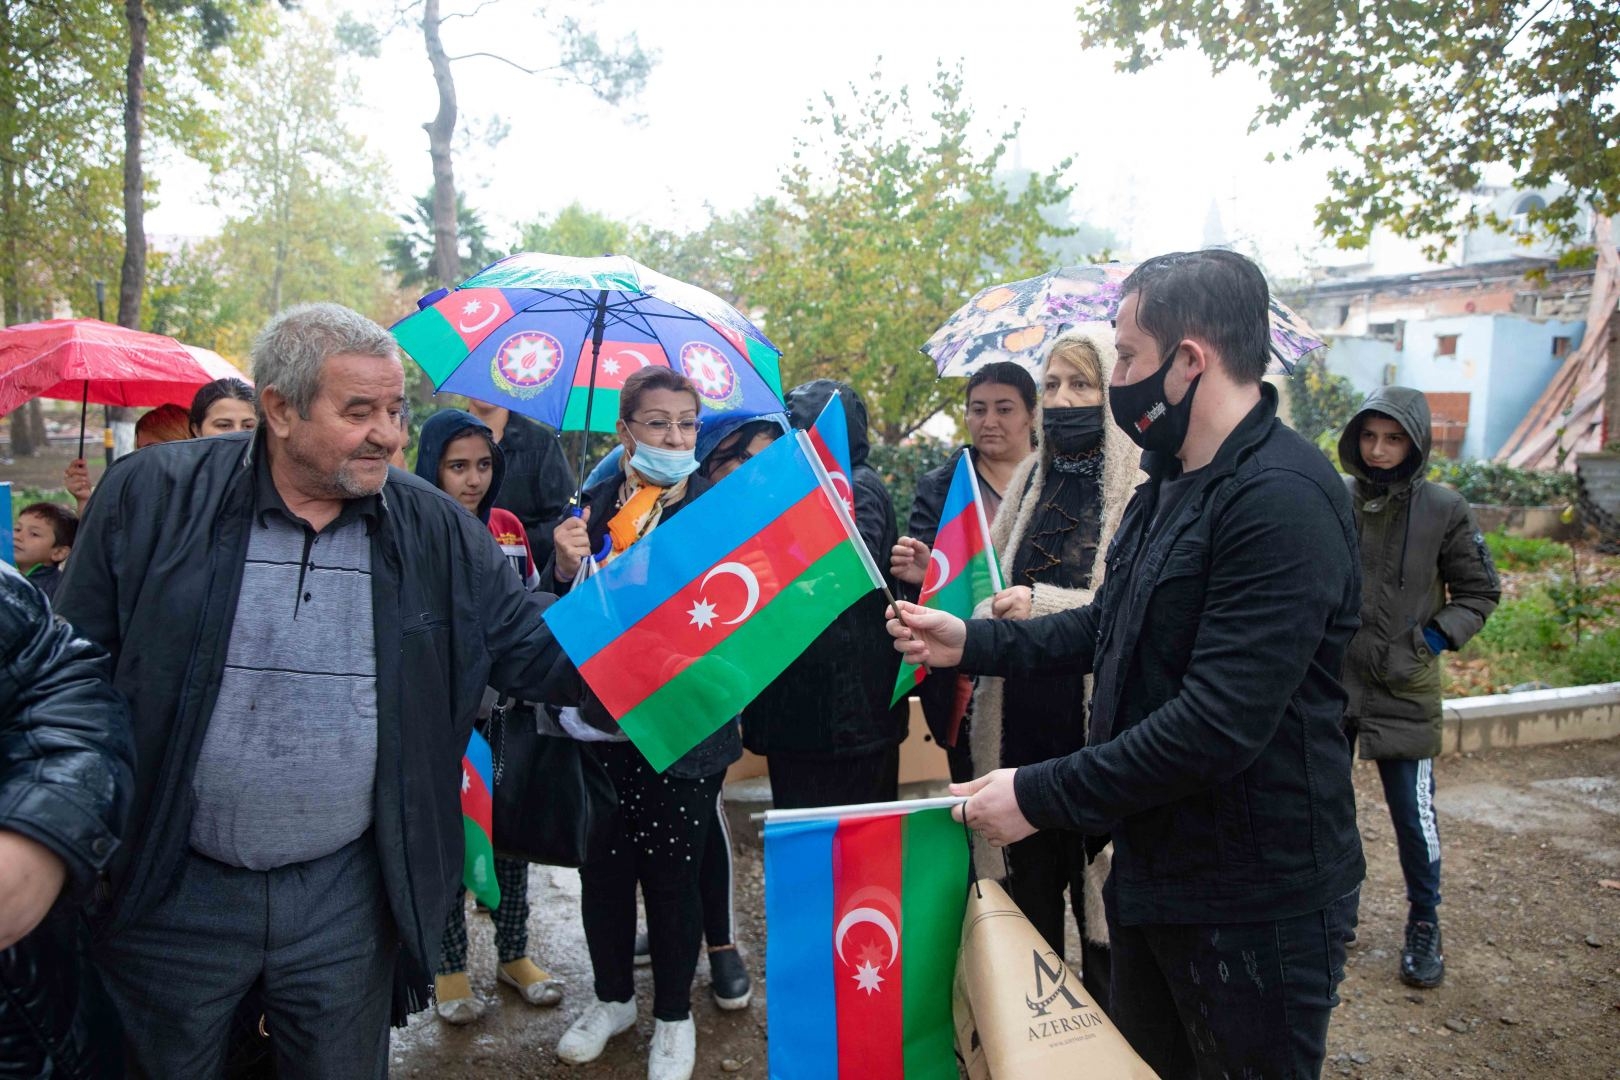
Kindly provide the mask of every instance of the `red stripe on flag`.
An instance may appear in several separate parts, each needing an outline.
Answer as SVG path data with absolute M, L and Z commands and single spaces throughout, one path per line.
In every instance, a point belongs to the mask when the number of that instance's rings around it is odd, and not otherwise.
M 625 381 L 630 375 L 644 367 L 670 367 L 669 361 L 663 349 L 658 344 L 615 341 L 602 342 L 597 361 L 596 390 L 622 390 Z M 575 387 L 590 387 L 592 344 L 588 337 L 583 343 L 573 382 Z
M 433 306 L 463 341 L 469 352 L 480 344 L 515 314 L 499 288 L 456 289 Z
M 984 550 L 985 543 L 973 505 L 969 504 L 965 510 L 949 521 L 942 524 L 937 534 L 933 551 L 939 554 L 948 565 L 949 570 L 941 577 L 940 560 L 932 557 L 919 600 L 924 603 L 953 579 L 966 570 L 972 559 Z
M 589 659 L 579 670 L 612 716 L 621 717 L 730 635 L 745 620 L 738 617 L 761 610 L 817 560 L 848 539 L 830 502 L 818 487 L 673 595 Z M 757 583 L 757 595 L 750 609 L 746 576 L 725 567 L 728 562 L 746 569 Z
M 851 479 L 843 471 L 843 467 L 818 430 L 813 426 L 806 431 L 818 458 L 827 472 L 835 490 L 843 500 L 852 515 L 855 509 Z
M 464 756 L 462 766 L 463 774 L 461 798 L 461 806 L 464 816 L 474 821 L 486 835 L 492 834 L 492 795 L 478 772 Z
M 904 1070 L 901 940 L 902 836 L 904 814 L 841 821 L 835 835 L 832 854 L 834 890 L 833 965 L 837 1023 L 839 1077 L 866 1080 L 903 1080 Z

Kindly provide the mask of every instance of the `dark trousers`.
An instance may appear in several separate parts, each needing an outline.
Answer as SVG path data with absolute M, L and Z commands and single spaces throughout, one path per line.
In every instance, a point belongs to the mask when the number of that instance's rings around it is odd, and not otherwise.
M 1268 1080 L 1316 1080 L 1322 1071 L 1330 1013 L 1338 1003 L 1337 986 L 1342 979 L 1346 939 L 1355 925 L 1359 888 L 1317 912 L 1278 921 L 1232 924 L 1119 926 L 1112 888 L 1104 888 L 1112 948 L 1111 1016 L 1124 1037 L 1163 1080 L 1240 1077 Z
M 140 1073 L 156 1078 L 217 1076 L 221 1070 L 232 1016 L 253 985 L 259 984 L 279 1076 L 341 1080 L 386 1076 L 397 933 L 383 886 L 374 838 L 370 832 L 328 856 L 263 872 L 228 866 L 189 851 L 164 898 L 140 920 L 97 949 L 94 959 L 126 1028 L 126 1048 Z
M 500 904 L 492 913 L 499 964 L 504 964 L 525 957 L 528 945 L 528 862 L 498 856 L 494 859 L 496 878 L 501 896 Z M 469 944 L 466 920 L 466 887 L 462 884 L 448 914 L 437 973 L 441 975 L 465 972 L 467 968 Z
M 89 935 L 77 913 L 62 907 L 19 941 L 0 952 L 0 1080 L 33 1080 L 46 1076 L 56 1080 L 117 1080 L 124 1075 L 118 1019 L 84 953 Z
M 716 790 L 714 806 L 714 818 L 708 831 L 699 872 L 699 882 L 705 943 L 711 948 L 735 943 L 733 862 L 731 846 L 731 832 L 725 810 L 723 790 Z
M 1109 948 L 1087 941 L 1084 903 L 1086 856 L 1083 835 L 1061 830 L 1043 830 L 1004 849 L 1009 872 L 1006 884 L 1008 894 L 1060 959 L 1066 959 L 1065 942 L 1066 909 L 1072 911 L 1082 941 L 1081 966 L 1082 983 L 1106 1013 L 1108 1009 L 1110 954 Z
M 695 780 L 657 774 L 630 743 L 599 743 L 592 746 L 612 778 L 619 797 L 619 812 L 608 850 L 581 868 L 583 924 L 593 968 L 596 996 L 602 1001 L 623 1002 L 634 998 L 634 942 L 636 931 L 636 887 L 639 882 L 645 907 L 654 984 L 654 1015 L 657 1020 L 678 1021 L 690 1016 L 690 992 L 704 930 L 698 878 L 723 773 Z
M 775 809 L 799 809 L 893 801 L 898 798 L 899 747 L 895 746 L 857 756 L 770 754 L 766 757 Z
M 1434 802 L 1435 785 L 1432 759 L 1416 760 L 1379 760 L 1377 764 L 1394 830 L 1410 908 L 1409 918 L 1436 923 L 1440 901 L 1441 848 Z

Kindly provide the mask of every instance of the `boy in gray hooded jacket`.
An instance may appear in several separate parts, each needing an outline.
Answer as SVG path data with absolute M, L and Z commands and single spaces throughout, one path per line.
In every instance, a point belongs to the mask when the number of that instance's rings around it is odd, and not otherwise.
M 1433 759 L 1441 749 L 1441 681 L 1438 657 L 1442 651 L 1459 649 L 1481 628 L 1499 600 L 1499 583 L 1487 547 L 1467 502 L 1458 493 L 1425 480 L 1431 443 L 1430 410 L 1422 392 L 1395 385 L 1374 390 L 1347 426 L 1339 442 L 1339 460 L 1346 471 L 1360 541 L 1363 578 L 1361 625 L 1346 654 L 1343 681 L 1349 698 L 1345 715 L 1348 735 L 1359 740 L 1360 757 L 1377 761 L 1394 828 L 1410 906 L 1399 976 L 1409 985 L 1432 988 L 1443 980 L 1444 963 L 1438 917 L 1441 855 L 1434 805 Z

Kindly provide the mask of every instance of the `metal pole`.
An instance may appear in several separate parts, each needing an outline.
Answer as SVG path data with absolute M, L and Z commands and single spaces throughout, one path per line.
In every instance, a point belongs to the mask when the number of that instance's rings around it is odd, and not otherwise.
M 584 482 L 587 471 L 587 456 L 591 414 L 595 390 L 598 360 L 605 332 L 605 319 L 608 290 L 600 290 L 592 327 L 592 345 L 591 364 L 577 474 L 576 490 L 573 501 L 574 513 L 578 517 Z
M 113 444 L 109 406 L 103 405 L 104 438 L 104 465 L 111 465 L 113 456 Z M 97 304 L 99 321 L 105 322 L 105 280 L 96 279 L 93 283 Z M 83 446 L 84 408 L 81 409 L 81 435 L 79 457 L 83 459 L 84 453 Z M 88 386 L 86 383 L 86 399 Z

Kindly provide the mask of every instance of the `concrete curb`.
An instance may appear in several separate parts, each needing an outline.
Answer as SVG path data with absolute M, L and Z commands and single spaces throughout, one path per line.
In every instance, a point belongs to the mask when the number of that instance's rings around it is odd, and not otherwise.
M 1529 691 L 1446 700 L 1443 704 L 1443 754 L 1614 738 L 1620 737 L 1620 682 Z

